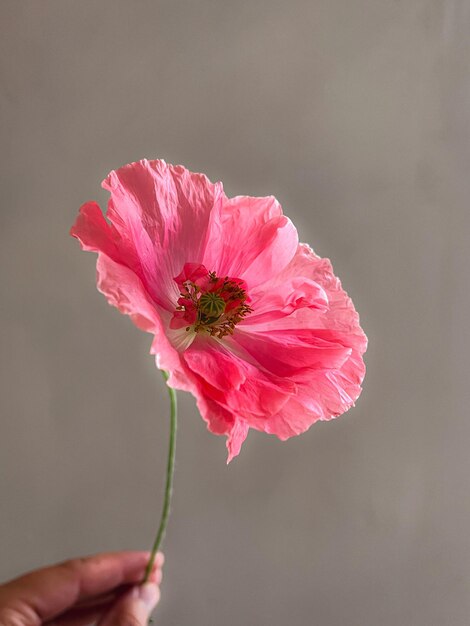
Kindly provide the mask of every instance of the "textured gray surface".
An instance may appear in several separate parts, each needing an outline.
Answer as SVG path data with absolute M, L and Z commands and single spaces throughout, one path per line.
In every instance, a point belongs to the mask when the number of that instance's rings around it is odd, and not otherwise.
M 98 185 L 109 170 L 141 157 L 162 157 L 223 180 L 228 194 L 276 195 L 307 241 L 323 256 L 328 256 L 356 304 L 370 341 L 364 394 L 353 411 L 338 421 L 314 426 L 307 434 L 286 443 L 252 432 L 239 458 L 226 468 L 224 441 L 207 433 L 191 398 L 182 396 L 174 507 L 166 545 L 165 578 L 158 625 L 259 624 L 302 626 L 467 626 L 470 609 L 469 386 L 469 241 L 470 5 L 466 0 L 168 1 L 3 0 L 0 5 L 2 148 L 0 237 L 1 313 L 0 578 L 65 557 L 102 550 L 148 547 L 160 508 L 167 435 L 167 400 L 148 350 L 151 338 L 137 330 L 95 291 L 93 255 L 83 253 L 67 233 L 82 201 L 107 198 Z

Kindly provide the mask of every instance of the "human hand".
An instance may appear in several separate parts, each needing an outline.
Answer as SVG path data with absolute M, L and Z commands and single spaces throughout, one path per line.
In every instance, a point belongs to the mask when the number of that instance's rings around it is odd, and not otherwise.
M 162 576 L 163 554 L 158 554 L 148 583 L 140 586 L 149 557 L 149 552 L 118 552 L 100 554 L 84 558 L 74 559 L 29 573 L 0 586 L 0 626 L 83 626 L 98 622 L 99 626 L 147 626 L 148 619 L 160 596 L 159 587 Z

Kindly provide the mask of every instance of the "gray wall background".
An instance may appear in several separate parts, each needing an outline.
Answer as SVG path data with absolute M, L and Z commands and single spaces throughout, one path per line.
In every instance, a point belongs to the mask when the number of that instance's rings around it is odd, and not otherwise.
M 323 256 L 329 256 L 358 309 L 370 342 L 365 389 L 355 409 L 337 421 L 314 426 L 307 434 L 286 443 L 252 432 L 239 458 L 226 468 L 224 440 L 208 434 L 191 397 L 181 395 L 175 498 L 165 549 L 167 560 L 157 625 L 258 624 L 302 626 L 465 626 L 470 612 L 469 383 L 469 240 L 470 4 L 467 0 L 141 1 L 1 0 L 1 300 L 0 577 L 4 579 L 49 562 L 97 551 L 150 546 L 161 505 L 168 423 L 165 390 L 148 351 L 151 339 L 109 306 L 95 290 L 94 255 L 82 253 L 67 233 L 82 201 L 107 198 L 98 185 L 109 170 L 142 157 L 161 157 L 224 181 L 227 194 L 276 195 L 307 241 Z

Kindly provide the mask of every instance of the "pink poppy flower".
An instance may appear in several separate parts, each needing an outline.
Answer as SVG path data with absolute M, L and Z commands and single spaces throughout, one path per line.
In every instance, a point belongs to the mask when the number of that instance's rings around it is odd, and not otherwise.
M 105 218 L 95 201 L 84 204 L 71 231 L 85 250 L 97 251 L 97 286 L 110 303 L 129 316 L 138 327 L 154 335 L 151 352 L 156 355 L 157 367 L 169 372 L 169 386 L 192 392 L 211 433 L 227 435 L 228 461 L 238 454 L 250 428 L 276 435 L 282 440 L 306 431 L 316 420 L 328 420 L 351 408 L 360 393 L 365 370 L 362 356 L 368 345 L 353 304 L 334 275 L 330 261 L 319 257 L 305 244 L 299 244 L 296 229 L 274 197 L 226 197 L 221 183 L 212 184 L 205 175 L 191 172 L 181 166 L 168 165 L 162 160 L 143 160 L 112 171 L 102 184 L 111 194 Z

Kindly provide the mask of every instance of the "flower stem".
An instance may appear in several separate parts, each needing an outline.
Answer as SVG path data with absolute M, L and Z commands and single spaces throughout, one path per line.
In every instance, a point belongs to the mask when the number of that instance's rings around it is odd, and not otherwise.
M 147 582 L 153 567 L 157 552 L 164 538 L 169 516 L 174 469 L 176 438 L 177 422 L 177 404 L 176 391 L 172 388 L 167 386 L 170 399 L 170 433 L 168 455 L 166 481 L 164 500 L 160 521 L 157 533 L 146 569 L 143 583 Z M 168 373 L 162 370 L 163 378 L 167 381 L 169 377 Z

